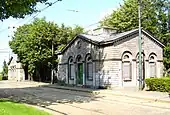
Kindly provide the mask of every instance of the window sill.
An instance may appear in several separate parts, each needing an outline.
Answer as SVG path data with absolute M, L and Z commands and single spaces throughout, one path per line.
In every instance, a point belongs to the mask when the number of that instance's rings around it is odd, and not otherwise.
M 152 77 L 149 78 L 156 78 L 156 76 Z
M 125 79 L 122 81 L 127 82 L 131 82 L 133 80 L 129 79 Z

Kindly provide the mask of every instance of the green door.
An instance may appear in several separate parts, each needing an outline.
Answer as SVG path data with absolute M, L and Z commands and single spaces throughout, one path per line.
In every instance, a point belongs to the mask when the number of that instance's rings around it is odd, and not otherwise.
M 78 84 L 83 84 L 83 64 L 81 63 L 79 64 L 78 65 Z

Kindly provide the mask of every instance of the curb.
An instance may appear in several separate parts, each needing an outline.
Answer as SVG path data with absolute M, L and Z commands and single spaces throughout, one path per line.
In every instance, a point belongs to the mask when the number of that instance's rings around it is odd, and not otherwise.
M 68 87 L 56 86 L 42 86 L 45 87 L 57 89 L 60 89 L 73 91 L 77 91 L 89 93 L 93 93 L 93 91 L 85 89 L 85 90 L 73 88 L 69 87 L 71 88 Z
M 164 100 L 157 98 L 150 98 L 138 96 L 131 95 L 123 94 L 118 93 L 120 94 L 117 93 L 117 94 L 113 92 L 112 93 L 108 92 L 99 92 L 99 94 L 105 94 L 117 96 L 123 96 L 136 99 L 141 99 L 151 101 L 157 102 L 168 103 L 170 104 L 170 97 L 169 100 Z M 96 93 L 98 92 L 96 92 L 94 90 L 93 94 L 94 92 Z
M 150 98 L 137 96 L 136 97 L 134 96 L 129 95 L 117 94 L 112 94 L 114 95 L 121 96 L 125 96 L 130 98 L 141 99 L 151 101 L 165 103 L 169 103 L 170 105 L 170 100 L 163 100 L 158 98 L 157 100 L 157 98 L 153 99 L 155 98 Z
M 138 96 L 123 94 L 117 94 L 113 92 L 109 93 L 111 92 L 104 92 L 98 91 L 94 91 L 86 89 L 81 90 L 83 89 L 78 89 L 69 87 L 57 86 L 42 86 L 45 87 L 57 89 L 68 90 L 72 91 L 76 91 L 90 93 L 97 95 L 95 94 L 106 94 L 116 96 L 125 96 L 130 98 L 141 99 L 151 101 L 165 103 L 169 103 L 170 105 L 170 99 L 168 100 L 164 100 L 157 98 L 159 99 L 155 98 L 150 98 Z M 107 91 L 106 89 L 105 91 Z

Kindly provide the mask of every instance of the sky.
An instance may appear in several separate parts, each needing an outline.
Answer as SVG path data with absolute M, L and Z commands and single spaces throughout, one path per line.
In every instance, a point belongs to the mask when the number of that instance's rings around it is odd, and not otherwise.
M 124 0 L 63 0 L 59 2 L 58 2 L 45 10 L 38 15 L 37 18 L 41 18 L 45 17 L 47 21 L 52 21 L 60 25 L 60 24 L 64 23 L 66 26 L 70 26 L 73 27 L 76 25 L 82 26 L 83 27 L 87 30 L 94 28 L 98 26 L 98 24 L 95 24 L 105 17 L 105 16 L 110 14 L 113 10 L 117 9 L 123 1 Z M 32 15 L 27 17 L 23 19 L 15 19 L 11 18 L 3 21 L 4 22 L 0 22 L 0 71 L 1 71 L 4 59 L 5 60 L 8 62 L 10 56 L 14 56 L 14 55 L 11 51 L 8 44 L 11 39 L 12 34 L 13 36 L 13 31 L 15 31 L 18 26 L 23 26 L 21 25 L 31 23 L 32 19 L 31 21 L 32 18 L 35 14 Z M 45 6 L 41 4 L 36 7 L 39 9 L 43 9 Z M 57 0 L 49 0 L 49 2 L 54 2 Z M 79 12 L 74 12 L 74 11 L 78 11 Z

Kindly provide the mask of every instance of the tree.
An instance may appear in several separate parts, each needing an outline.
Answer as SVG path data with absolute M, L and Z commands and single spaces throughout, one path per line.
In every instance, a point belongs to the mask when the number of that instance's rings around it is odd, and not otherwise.
M 75 35 L 80 33 L 84 30 L 81 27 L 77 26 L 75 28 L 67 27 L 63 24 L 60 26 L 56 24 L 53 22 L 47 22 L 44 18 L 42 19 L 36 19 L 30 24 L 26 24 L 17 28 L 17 30 L 14 34 L 12 41 L 9 42 L 9 45 L 15 54 L 17 54 L 22 64 L 27 65 L 29 69 L 29 73 L 33 76 L 36 74 L 39 78 L 42 81 L 46 80 L 45 76 L 48 76 L 43 72 L 46 71 L 50 71 L 51 65 L 55 63 L 56 63 L 56 59 L 57 57 L 52 56 L 52 41 L 54 45 L 54 51 L 59 50 L 67 44 L 70 40 L 74 38 Z
M 3 64 L 3 68 L 2 72 L 3 76 L 8 74 L 8 66 L 5 60 L 4 60 Z
M 170 65 L 170 54 L 169 56 L 170 50 L 170 26 L 170 1 L 168 0 L 142 0 L 142 18 L 141 16 L 142 24 L 142 28 L 151 32 L 153 35 L 161 40 L 166 47 L 165 46 L 164 59 L 164 64 L 166 68 L 166 70 L 169 70 L 170 68 L 169 63 Z M 124 4 L 119 8 L 113 12 L 110 16 L 106 17 L 105 19 L 101 21 L 101 25 L 104 26 L 108 26 L 116 29 L 120 32 L 138 28 L 138 0 L 124 0 Z
M 29 15 L 33 13 L 39 11 L 36 9 L 36 5 L 39 3 L 43 3 L 47 5 L 51 5 L 51 3 L 46 2 L 49 0 L 2 0 L 0 3 L 0 20 L 3 21 L 4 19 L 8 19 L 9 17 L 18 18 L 23 18 L 27 15 Z M 60 1 L 62 0 L 57 0 Z
M 154 35 L 159 38 L 163 41 L 163 39 L 162 39 L 168 31 L 168 9 L 168 0 L 142 0 L 142 27 L 147 30 L 148 30 Z M 134 29 L 138 28 L 138 0 L 124 0 L 124 4 L 110 15 L 103 20 L 101 21 L 101 25 L 112 27 L 120 31 L 125 31 Z

